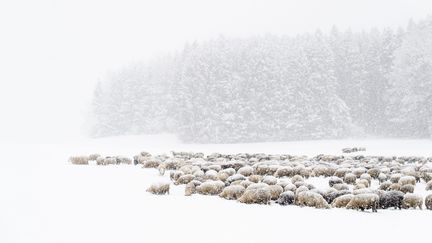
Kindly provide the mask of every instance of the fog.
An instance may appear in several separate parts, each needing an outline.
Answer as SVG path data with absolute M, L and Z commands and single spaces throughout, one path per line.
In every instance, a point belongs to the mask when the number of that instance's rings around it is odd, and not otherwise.
M 294 35 L 308 32 L 313 33 L 318 29 L 329 31 L 334 24 L 341 29 L 349 28 L 355 31 L 367 30 L 373 27 L 380 28 L 406 26 L 410 18 L 419 20 L 432 13 L 432 2 L 427 0 L 419 1 L 408 0 L 404 1 L 385 0 L 381 1 L 285 1 L 221 1 L 56 1 L 1 1 L 0 6 L 0 107 L 2 116 L 0 122 L 0 139 L 10 141 L 56 141 L 84 136 L 83 127 L 96 82 L 106 77 L 110 70 L 116 70 L 133 63 L 145 61 L 166 53 L 174 53 L 183 47 L 186 42 L 203 41 L 222 35 L 226 37 L 245 37 L 269 33 L 279 35 Z

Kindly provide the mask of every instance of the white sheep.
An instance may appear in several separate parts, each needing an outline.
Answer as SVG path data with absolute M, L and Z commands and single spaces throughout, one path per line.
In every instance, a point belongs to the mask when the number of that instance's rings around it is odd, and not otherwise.
M 265 176 L 262 180 L 262 182 L 267 184 L 270 185 L 276 185 L 278 180 L 277 179 L 276 177 L 272 176 Z
M 284 190 L 283 189 L 280 185 L 270 185 L 269 188 L 271 195 L 271 199 L 273 200 L 277 200 L 279 197 L 281 193 L 283 193 Z
M 286 191 L 282 193 L 279 196 L 278 200 L 276 202 L 281 205 L 290 205 L 294 203 L 294 201 L 295 197 L 294 192 L 290 191 Z
M 407 193 L 406 195 L 405 193 L 402 203 L 402 207 L 406 209 L 410 208 L 414 208 L 419 207 L 421 210 L 422 208 L 423 202 L 423 198 L 419 195 L 411 193 Z
M 252 175 L 254 173 L 254 169 L 250 166 L 243 166 L 245 167 L 241 167 L 237 172 L 237 173 L 247 177 L 248 176 Z
M 196 189 L 199 194 L 208 195 L 217 195 L 221 193 L 225 187 L 225 183 L 221 181 L 207 181 L 196 187 Z
M 323 197 L 323 196 L 315 192 L 309 191 L 302 191 L 297 195 L 295 203 L 300 206 L 305 206 L 319 208 L 330 208 L 329 204 L 326 201 Z
M 242 196 L 245 190 L 245 189 L 243 186 L 239 185 L 230 185 L 232 186 L 225 187 L 221 193 L 218 195 L 221 197 L 230 200 L 236 200 Z
M 89 159 L 89 157 L 87 156 L 72 156 L 69 158 L 69 162 L 76 165 L 88 165 Z
M 274 176 L 279 178 L 282 177 L 289 177 L 293 176 L 293 172 L 294 172 L 293 168 L 289 166 L 281 166 L 283 167 L 279 167 L 275 173 Z
M 377 210 L 379 206 L 379 197 L 377 194 L 371 193 L 364 193 L 366 194 L 362 194 L 354 195 L 353 197 L 347 205 L 346 208 L 349 209 L 360 209 L 362 212 L 366 209 L 372 209 L 372 212 L 377 212 Z
M 351 200 L 353 197 L 353 195 L 351 194 L 346 194 L 341 196 L 340 196 L 334 199 L 331 205 L 334 207 L 339 208 L 345 208 Z
M 168 183 L 164 183 L 160 182 L 162 183 L 156 183 L 151 185 L 147 190 L 147 192 L 158 195 L 169 194 L 170 186 L 170 184 Z
M 409 184 L 413 185 L 414 187 L 416 184 L 416 178 L 412 176 L 403 176 L 399 179 L 398 183 L 402 186 Z
M 247 189 L 243 194 L 238 200 L 239 202 L 249 204 L 254 204 L 252 203 L 261 204 L 269 204 L 271 199 L 271 192 L 268 185 L 265 184 L 266 186 L 254 189 Z

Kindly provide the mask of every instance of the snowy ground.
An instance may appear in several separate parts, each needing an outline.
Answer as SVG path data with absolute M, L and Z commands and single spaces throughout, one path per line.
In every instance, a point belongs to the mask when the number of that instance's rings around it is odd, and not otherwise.
M 150 183 L 160 180 L 168 180 L 168 177 L 160 177 L 155 170 L 129 166 L 75 166 L 66 163 L 70 155 L 96 152 L 106 155 L 122 155 L 131 156 L 143 150 L 158 153 L 171 151 L 234 152 L 255 152 L 315 155 L 320 153 L 331 154 L 341 154 L 342 147 L 361 146 L 368 148 L 364 154 L 383 155 L 407 155 L 432 156 L 432 140 L 311 141 L 297 142 L 231 145 L 184 145 L 169 136 L 124 137 L 51 144 L 0 144 L 3 152 L 0 164 L 0 243 L 17 242 L 105 242 L 201 242 L 286 242 L 296 240 L 328 242 L 362 242 L 366 241 L 379 242 L 428 242 L 432 210 L 381 210 L 377 213 L 360 212 L 342 209 L 323 210 L 293 206 L 282 207 L 278 205 L 246 205 L 216 197 L 195 195 L 191 197 L 183 197 L 183 187 L 174 187 L 170 196 L 154 196 L 144 192 Z

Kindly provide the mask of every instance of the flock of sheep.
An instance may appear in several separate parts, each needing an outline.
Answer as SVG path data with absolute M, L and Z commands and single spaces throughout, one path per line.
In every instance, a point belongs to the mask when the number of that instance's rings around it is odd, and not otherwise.
M 294 205 L 321 208 L 342 208 L 362 210 L 371 209 L 374 213 L 379 209 L 393 208 L 398 209 L 418 208 L 423 210 L 423 204 L 427 209 L 432 210 L 432 193 L 424 198 L 415 192 L 417 184 L 423 181 L 427 184 L 424 190 L 432 192 L 432 157 L 410 157 L 358 156 L 342 156 L 320 155 L 313 157 L 285 155 L 255 154 L 224 154 L 214 153 L 206 156 L 202 153 L 174 152 L 170 155 L 158 155 L 154 156 L 147 152 L 142 152 L 131 159 L 123 156 L 103 157 L 97 154 L 71 157 L 70 162 L 74 164 L 87 164 L 93 160 L 97 165 L 128 164 L 142 165 L 143 168 L 154 168 L 159 170 L 160 175 L 164 175 L 166 171 L 170 171 L 170 178 L 174 185 L 184 185 L 186 197 L 193 194 L 212 195 L 217 195 L 224 199 L 233 200 L 248 204 L 267 204 L 276 203 L 280 205 Z M 155 183 L 146 190 L 151 193 L 160 195 L 170 193 L 170 183 Z M 327 178 L 329 189 L 321 190 L 306 181 L 313 177 Z

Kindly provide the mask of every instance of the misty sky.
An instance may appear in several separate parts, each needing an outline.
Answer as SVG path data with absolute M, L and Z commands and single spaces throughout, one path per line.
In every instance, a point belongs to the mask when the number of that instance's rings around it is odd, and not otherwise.
M 44 141 L 76 137 L 80 134 L 82 124 L 95 82 L 110 70 L 160 54 L 173 52 L 188 41 L 203 40 L 222 34 L 228 37 L 237 37 L 268 33 L 281 34 L 294 34 L 313 31 L 317 29 L 328 30 L 334 24 L 343 29 L 350 27 L 354 30 L 368 29 L 373 26 L 382 27 L 395 27 L 405 25 L 410 18 L 417 20 L 432 13 L 432 0 L 364 0 L 350 1 L 346 0 L 272 1 L 230 1 L 226 0 L 210 1 L 199 0 L 167 1 L 107 1 L 73 0 L 69 1 L 41 0 L 37 1 L 3 0 L 0 4 L 0 100 L 1 115 L 0 124 L 0 139 L 29 139 L 40 138 Z

